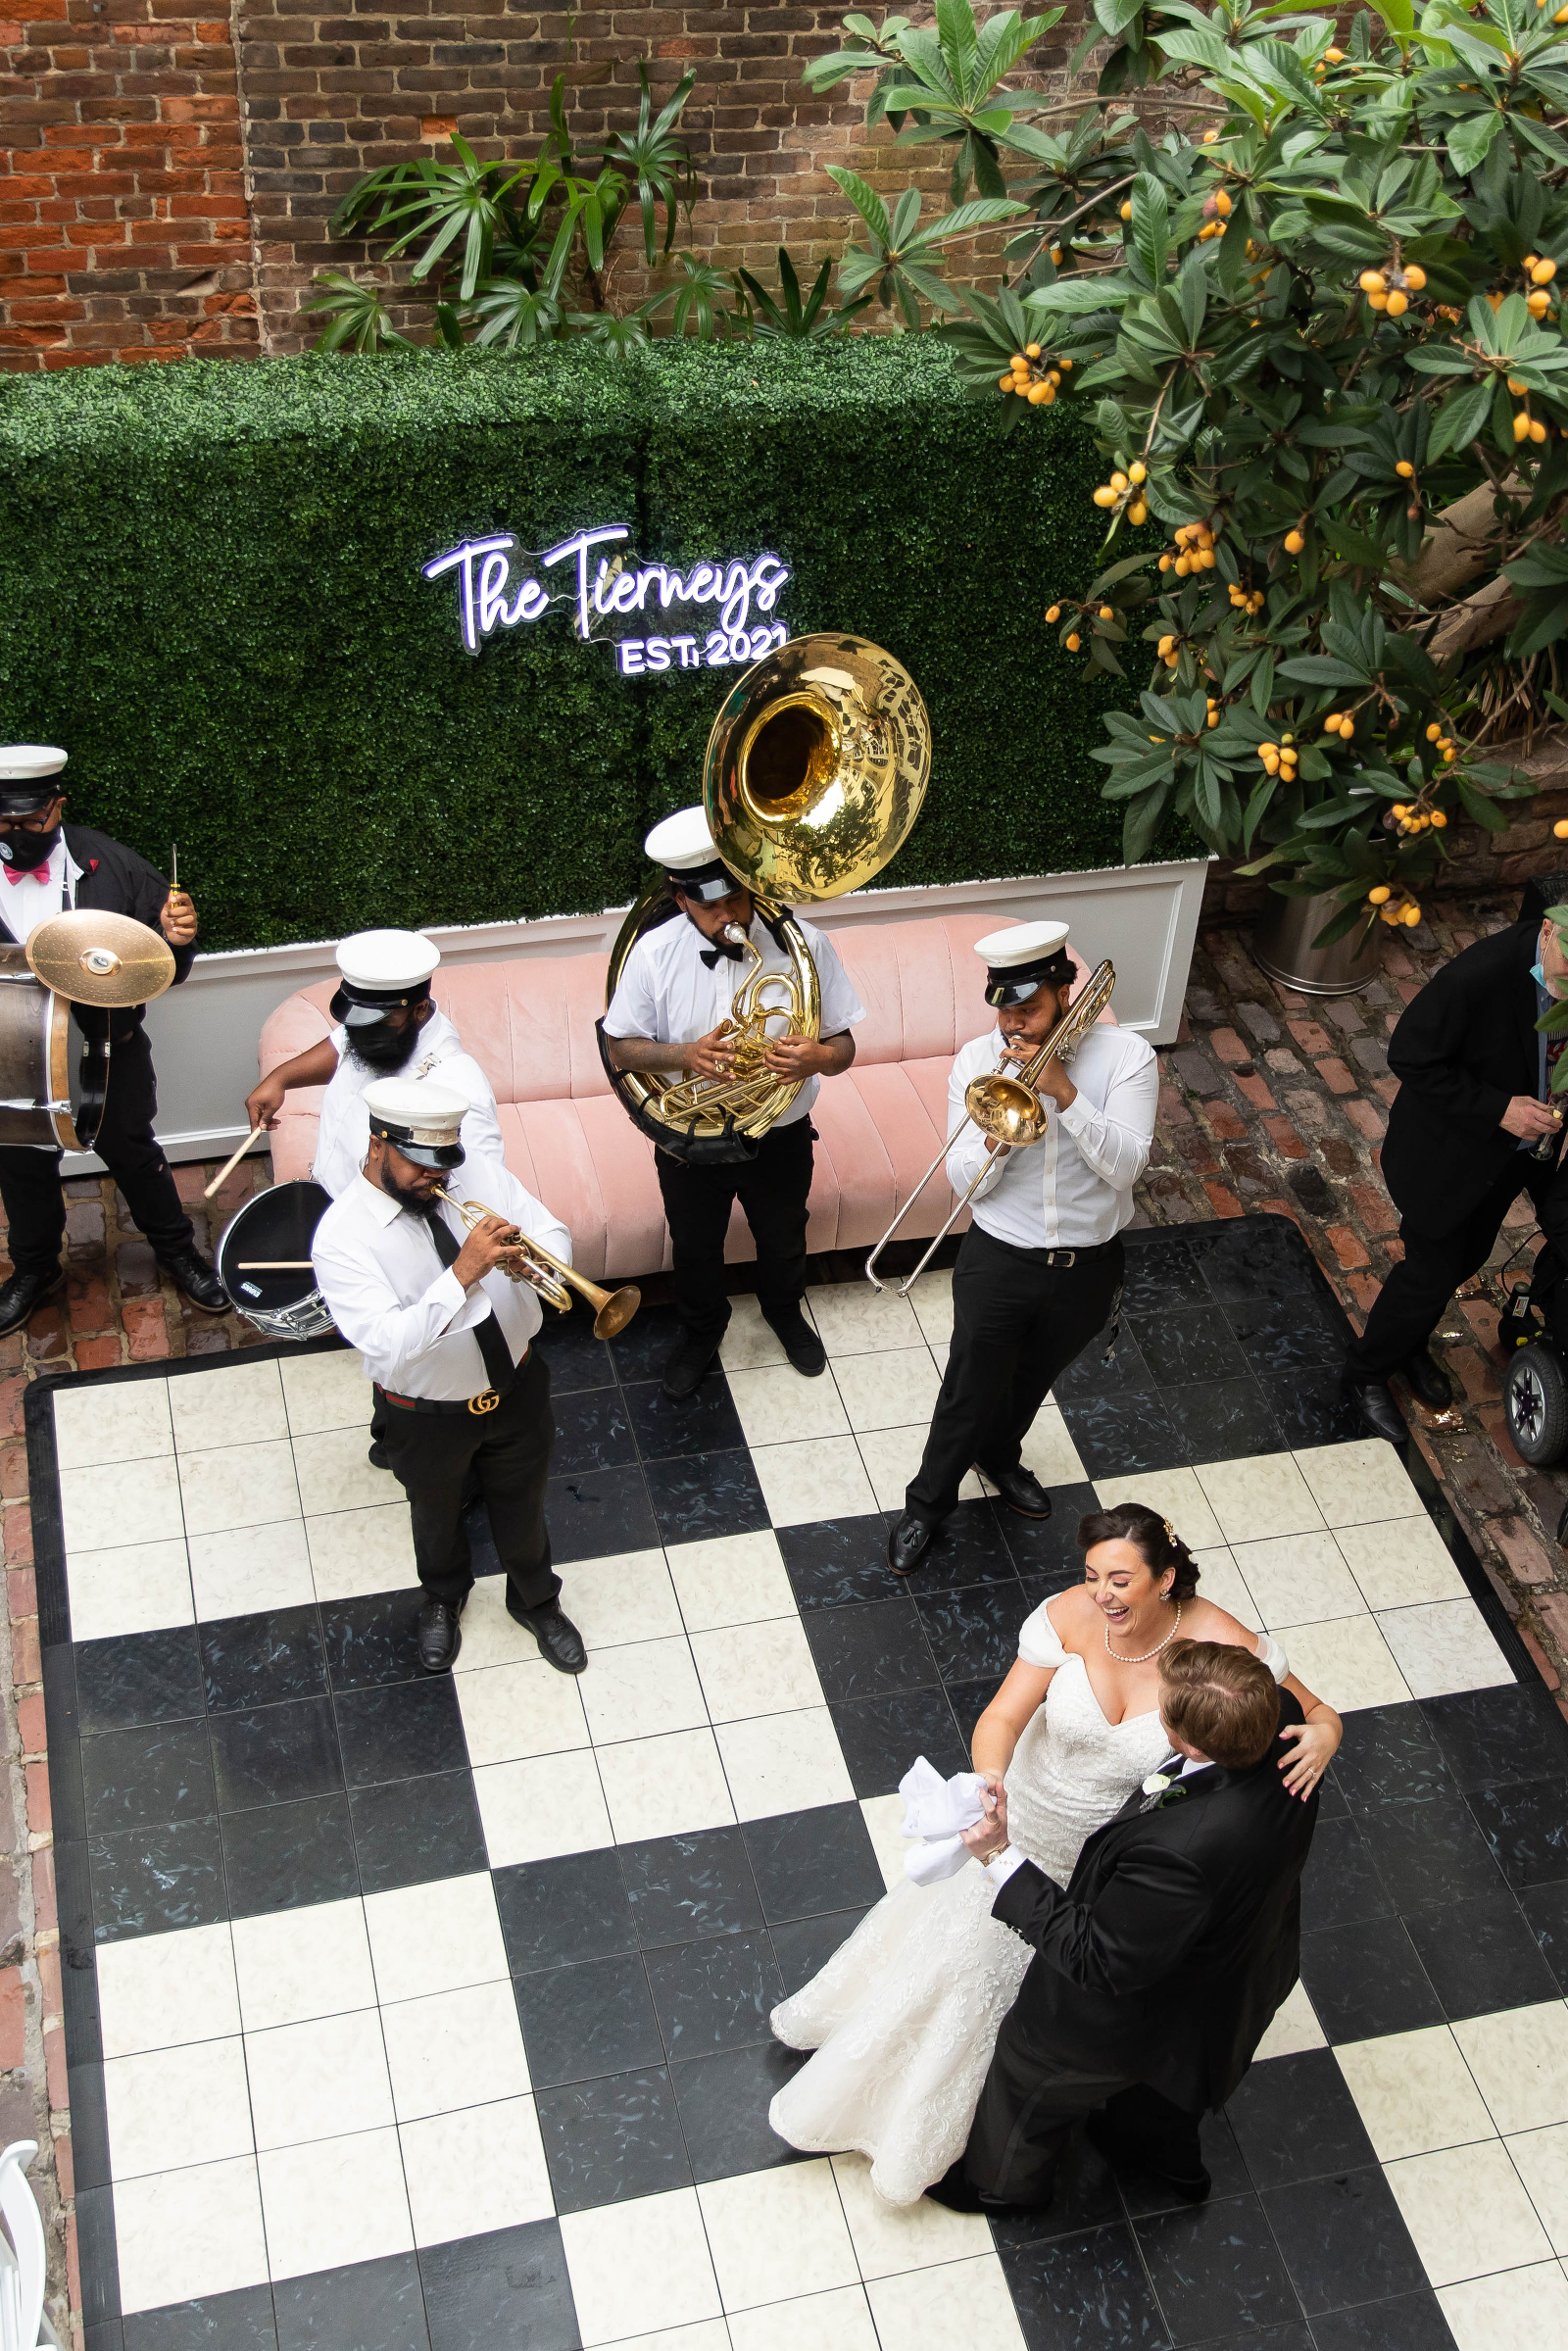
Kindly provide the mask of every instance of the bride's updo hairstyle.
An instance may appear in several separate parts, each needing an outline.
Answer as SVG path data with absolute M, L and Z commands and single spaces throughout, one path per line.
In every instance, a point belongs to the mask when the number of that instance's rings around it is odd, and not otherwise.
M 1129 1502 L 1084 1516 L 1078 1528 L 1078 1543 L 1085 1552 L 1102 1543 L 1120 1541 L 1132 1544 L 1157 1581 L 1174 1568 L 1169 1597 L 1181 1603 L 1196 1595 L 1200 1570 L 1189 1548 L 1162 1514 L 1141 1503 Z

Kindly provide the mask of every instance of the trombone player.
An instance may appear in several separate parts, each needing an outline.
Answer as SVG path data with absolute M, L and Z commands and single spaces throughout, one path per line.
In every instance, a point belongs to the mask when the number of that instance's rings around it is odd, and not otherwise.
M 1050 1515 L 1051 1495 L 1021 1461 L 1021 1445 L 1054 1382 L 1108 1321 L 1121 1287 L 1123 1251 L 1119 1234 L 1133 1214 L 1132 1192 L 1150 1157 L 1158 1091 L 1156 1058 L 1144 1038 L 1112 1024 L 1093 1025 L 1081 1039 L 1069 1068 L 1048 1059 L 1037 1081 L 1050 1112 L 1040 1142 L 1012 1151 L 965 1121 L 965 1091 L 974 1078 L 1031 1056 L 1068 1009 L 1074 975 L 1063 923 L 1038 923 L 1007 928 L 976 943 L 987 969 L 986 1001 L 999 1012 L 997 1028 L 961 1049 L 950 1077 L 947 1176 L 960 1198 L 987 1163 L 954 1271 L 954 1331 L 947 1368 L 921 1461 L 888 1543 L 889 1568 L 902 1577 L 914 1571 L 956 1502 L 961 1479 L 975 1465 L 1014 1512 L 1038 1520 Z
M 587 1662 L 582 1638 L 561 1610 L 543 1505 L 554 1433 L 548 1367 L 533 1341 L 543 1319 L 538 1293 L 504 1269 L 519 1231 L 569 1262 L 571 1236 L 498 1161 L 473 1162 L 466 1181 L 501 1206 L 468 1230 L 454 1206 L 436 1197 L 466 1157 L 459 1134 L 471 1105 L 465 1097 L 430 1080 L 388 1079 L 365 1089 L 370 1140 L 363 1171 L 322 1214 L 312 1248 L 317 1280 L 339 1332 L 364 1354 L 390 1465 L 409 1497 L 417 1573 L 424 1596 L 417 1620 L 418 1661 L 429 1674 L 450 1671 L 461 1646 L 461 1613 L 473 1581 L 464 1511 L 466 1484 L 475 1476 L 507 1576 L 507 1611 L 533 1635 L 545 1659 L 563 1673 L 581 1673 Z

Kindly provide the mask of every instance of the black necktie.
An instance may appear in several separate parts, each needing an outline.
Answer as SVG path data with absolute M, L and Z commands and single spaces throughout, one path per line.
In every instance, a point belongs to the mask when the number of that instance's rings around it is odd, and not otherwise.
M 515 1373 L 510 1347 L 492 1306 L 491 1311 L 469 1331 L 479 1346 L 489 1386 L 499 1394 L 504 1393 L 513 1385 Z M 433 1211 L 424 1219 L 443 1267 L 453 1266 L 461 1252 L 460 1245 L 437 1211 Z
M 720 958 L 738 962 L 742 959 L 744 951 L 740 944 L 720 940 L 712 949 L 700 950 L 700 958 L 710 970 L 713 969 Z

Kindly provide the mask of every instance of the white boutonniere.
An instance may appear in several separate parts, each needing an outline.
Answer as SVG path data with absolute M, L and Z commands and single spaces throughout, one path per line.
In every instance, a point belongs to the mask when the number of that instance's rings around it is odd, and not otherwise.
M 1147 1795 L 1155 1795 L 1164 1791 L 1170 1786 L 1165 1773 L 1156 1771 L 1145 1779 L 1142 1784 L 1142 1792 Z

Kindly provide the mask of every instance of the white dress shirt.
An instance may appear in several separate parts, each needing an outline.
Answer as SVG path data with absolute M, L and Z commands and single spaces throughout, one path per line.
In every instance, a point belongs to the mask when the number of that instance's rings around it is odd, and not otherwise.
M 719 955 L 710 970 L 700 958 L 712 945 L 683 913 L 643 935 L 629 955 L 604 1022 L 606 1035 L 688 1044 L 708 1035 L 729 1016 L 735 992 L 754 971 L 744 955 L 738 962 Z M 799 922 L 816 970 L 821 998 L 820 1036 L 825 1039 L 850 1029 L 866 1015 L 827 937 L 808 922 Z M 792 964 L 759 918 L 754 916 L 749 935 L 765 971 L 789 974 Z M 820 1082 L 814 1074 L 805 1083 L 791 1107 L 769 1129 L 782 1128 L 808 1115 Z M 670 1071 L 668 1083 L 681 1075 Z
M 391 1196 L 360 1174 L 320 1218 L 311 1252 L 319 1289 L 339 1333 L 364 1355 L 367 1376 L 394 1394 L 457 1402 L 487 1390 L 490 1380 L 472 1328 L 492 1311 L 516 1362 L 520 1362 L 543 1319 L 536 1290 L 494 1269 L 468 1292 L 441 1261 L 422 1216 L 403 1209 Z M 570 1234 L 521 1186 L 501 1161 L 471 1158 L 450 1178 L 455 1197 L 480 1199 L 567 1263 L 571 1255 Z M 454 1210 L 438 1201 L 435 1210 L 461 1246 L 467 1232 Z
M 960 1197 L 983 1167 L 987 1170 L 972 1208 L 974 1224 L 995 1239 L 1020 1249 L 1090 1248 L 1112 1239 L 1133 1217 L 1133 1188 L 1150 1158 L 1158 1094 L 1157 1059 L 1145 1040 L 1132 1031 L 1106 1024 L 1094 1026 L 1080 1044 L 1068 1067 L 1078 1096 L 1064 1112 L 1047 1100 L 1047 1125 L 1040 1142 L 1003 1156 L 985 1153 L 985 1136 L 971 1122 L 954 1142 L 947 1155 L 947 1175 Z M 1004 1068 L 1002 1031 L 997 1029 L 962 1048 L 954 1064 L 949 1086 L 948 1134 L 953 1135 L 964 1116 L 964 1093 L 974 1077 Z
M 23 873 L 14 881 L 0 876 L 0 916 L 15 943 L 24 945 L 31 931 L 43 921 L 74 907 L 75 888 L 81 869 L 67 850 L 63 828 L 45 863 Z
M 471 1103 L 460 1134 L 467 1156 L 503 1161 L 504 1150 L 493 1090 L 478 1063 L 464 1051 L 458 1030 L 438 1008 L 420 1030 L 415 1054 L 403 1070 L 395 1073 L 373 1069 L 355 1059 L 348 1050 L 349 1031 L 341 1025 L 332 1031 L 331 1041 L 338 1054 L 338 1067 L 325 1088 L 312 1176 L 336 1199 L 354 1183 L 364 1165 L 369 1143 L 368 1115 L 362 1099 L 368 1087 L 390 1074 L 412 1081 L 439 1072 L 439 1083 L 465 1097 Z

